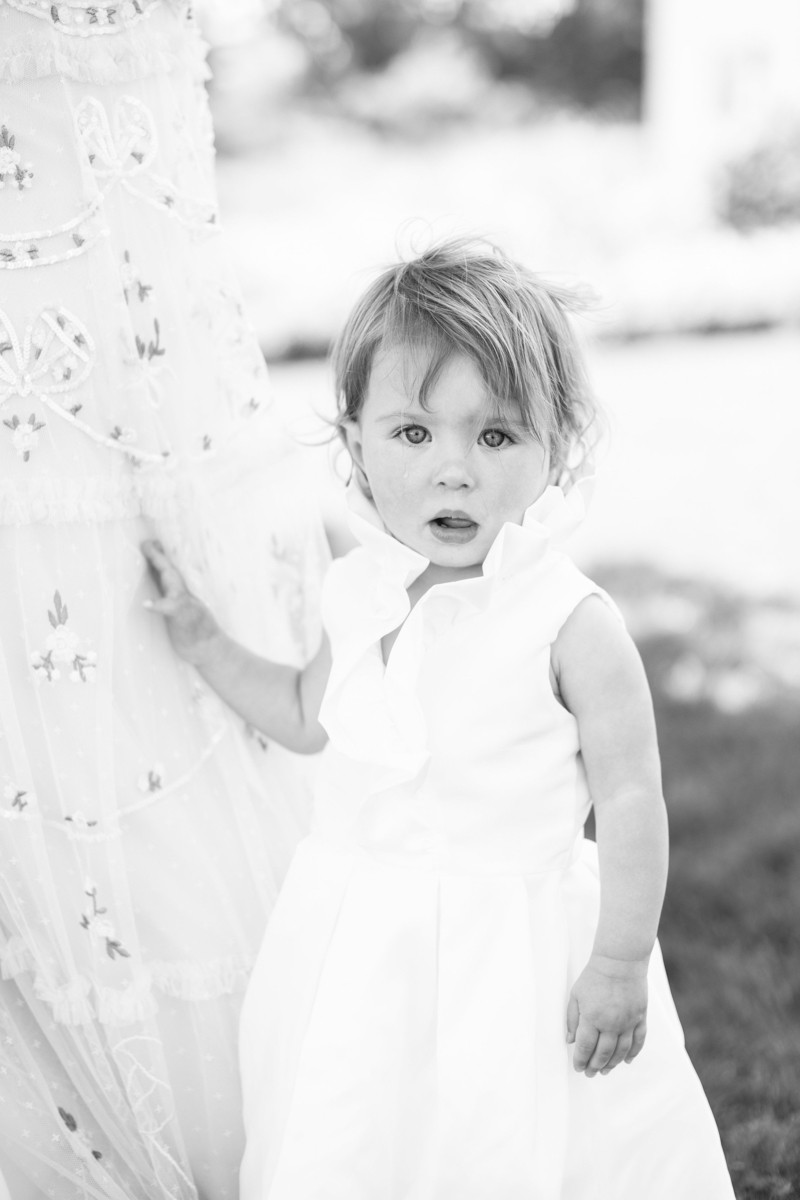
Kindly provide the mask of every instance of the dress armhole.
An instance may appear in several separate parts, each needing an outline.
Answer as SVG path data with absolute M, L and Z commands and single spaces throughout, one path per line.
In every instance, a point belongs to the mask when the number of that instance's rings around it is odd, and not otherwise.
M 587 596 L 596 595 L 602 600 L 624 627 L 625 620 L 617 604 L 605 590 L 581 572 L 567 556 L 561 554 L 559 563 L 551 577 L 549 592 L 551 598 L 549 606 L 548 636 L 551 645 L 556 640 L 562 627 L 578 606 Z
M 618 605 L 606 591 L 585 576 L 570 562 L 572 578 L 571 585 L 567 591 L 564 605 L 559 608 L 557 621 L 553 625 L 548 647 L 548 680 L 554 699 L 564 711 L 569 711 L 564 703 L 557 686 L 557 678 L 553 663 L 552 648 L 562 628 L 581 602 L 589 596 L 596 595 L 601 599 L 624 627 L 626 623 Z
M 602 599 L 606 605 L 623 626 L 626 627 L 625 619 L 617 604 L 605 590 L 597 585 L 593 585 L 591 589 L 587 591 L 581 599 L 584 599 L 589 596 L 595 595 Z M 581 601 L 580 598 L 565 619 L 565 622 Z

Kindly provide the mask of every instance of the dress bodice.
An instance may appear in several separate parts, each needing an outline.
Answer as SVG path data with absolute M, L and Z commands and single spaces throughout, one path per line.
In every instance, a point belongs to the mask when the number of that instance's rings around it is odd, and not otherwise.
M 333 667 L 320 718 L 330 736 L 318 788 L 315 831 L 375 853 L 448 870 L 537 871 L 565 866 L 587 815 L 589 801 L 580 758 L 576 721 L 554 696 L 549 678 L 550 648 L 565 620 L 584 596 L 600 591 L 555 545 L 581 521 L 584 499 L 580 485 L 567 494 L 551 486 L 526 513 L 522 525 L 505 524 L 491 549 L 480 577 L 431 587 L 410 612 L 406 588 L 428 566 L 428 560 L 396 541 L 383 529 L 373 507 L 356 492 L 351 493 L 354 531 L 363 545 L 331 568 L 324 591 L 323 618 L 332 643 Z M 380 649 L 382 636 L 402 625 L 385 668 Z

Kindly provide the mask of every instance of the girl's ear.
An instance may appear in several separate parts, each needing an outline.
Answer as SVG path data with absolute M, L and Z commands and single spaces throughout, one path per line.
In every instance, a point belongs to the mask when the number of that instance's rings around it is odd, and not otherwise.
M 341 422 L 339 428 L 348 451 L 355 464 L 363 469 L 363 458 L 361 432 L 358 422 L 352 419 L 348 419 Z
M 361 429 L 359 423 L 355 420 L 350 419 L 341 423 L 340 428 L 341 434 L 352 460 L 357 481 L 359 486 L 368 499 L 372 499 L 372 494 L 364 467 Z

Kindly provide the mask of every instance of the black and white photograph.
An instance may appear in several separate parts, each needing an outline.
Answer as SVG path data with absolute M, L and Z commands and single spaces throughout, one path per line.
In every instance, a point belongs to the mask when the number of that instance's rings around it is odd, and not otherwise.
M 800 4 L 787 0 L 0 0 L 0 1200 L 800 1200 Z

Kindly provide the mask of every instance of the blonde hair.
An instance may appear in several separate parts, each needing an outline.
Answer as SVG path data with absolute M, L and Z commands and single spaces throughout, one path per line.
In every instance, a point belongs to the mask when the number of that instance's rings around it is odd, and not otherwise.
M 587 380 L 580 343 L 571 318 L 588 307 L 587 297 L 577 290 L 550 283 L 485 242 L 466 238 L 443 241 L 410 261 L 398 263 L 384 271 L 359 299 L 331 350 L 338 407 L 337 428 L 358 419 L 367 395 L 372 367 L 377 353 L 392 346 L 427 351 L 427 364 L 418 385 L 417 397 L 423 408 L 446 362 L 455 354 L 467 356 L 478 366 L 491 400 L 502 409 L 513 408 L 526 429 L 548 448 L 559 482 L 568 484 L 582 471 L 597 437 L 598 409 Z

